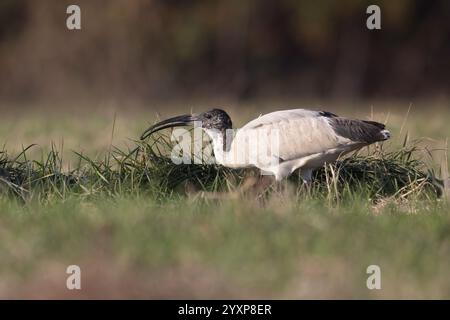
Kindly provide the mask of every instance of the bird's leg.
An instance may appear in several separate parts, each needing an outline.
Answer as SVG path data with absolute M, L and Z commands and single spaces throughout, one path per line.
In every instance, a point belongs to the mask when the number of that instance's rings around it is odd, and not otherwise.
M 282 198 L 288 197 L 290 193 L 289 190 L 289 182 L 287 178 L 282 178 L 275 176 L 275 178 L 273 184 L 273 188 L 276 194 Z
M 302 189 L 303 187 L 305 191 L 306 189 L 306 194 L 309 196 L 311 196 L 312 192 L 312 181 L 310 180 L 303 180 L 303 182 Z
M 304 187 L 305 188 L 308 195 L 311 195 L 312 179 L 312 170 L 310 169 L 304 169 L 300 171 L 300 175 L 303 181 L 303 183 L 302 187 Z

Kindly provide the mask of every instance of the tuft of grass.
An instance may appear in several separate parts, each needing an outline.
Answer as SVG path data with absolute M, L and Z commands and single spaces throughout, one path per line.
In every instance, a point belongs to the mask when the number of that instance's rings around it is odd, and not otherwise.
M 328 191 L 332 189 L 335 197 L 340 197 L 342 194 L 361 193 L 365 194 L 369 199 L 379 200 L 381 198 L 390 197 L 407 198 L 416 197 L 431 199 L 441 195 L 441 190 L 436 182 L 436 177 L 432 170 L 427 167 L 425 163 L 418 158 L 420 151 L 417 146 L 405 146 L 397 151 L 384 151 L 380 149 L 371 154 L 363 156 L 356 154 L 338 161 L 334 164 L 327 165 L 316 172 L 315 177 L 316 191 L 321 192 Z

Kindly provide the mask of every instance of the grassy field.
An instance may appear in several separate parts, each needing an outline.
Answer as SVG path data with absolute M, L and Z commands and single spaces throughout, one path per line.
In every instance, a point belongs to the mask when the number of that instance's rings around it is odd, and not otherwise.
M 125 112 L 114 106 L 89 112 L 36 109 L 29 112 L 4 114 L 0 121 L 0 136 L 4 145 L 0 160 L 0 298 L 373 298 L 450 298 L 450 215 L 446 188 L 439 189 L 442 196 L 436 194 L 436 179 L 448 178 L 446 140 L 450 135 L 450 113 L 443 105 L 413 106 L 408 113 L 408 105 L 368 105 L 358 109 L 339 106 L 324 109 L 347 116 L 386 122 L 394 137 L 391 141 L 371 148 L 317 172 L 314 185 L 309 191 L 297 183 L 298 178 L 292 177 L 281 192 L 268 188 L 261 191 L 245 186 L 256 178 L 253 171 L 230 171 L 216 166 L 174 166 L 156 152 L 152 141 L 141 144 L 134 141 L 145 127 L 155 120 L 155 112 L 137 108 L 132 112 Z M 73 264 L 81 266 L 82 290 L 66 290 L 66 267 Z M 368 290 L 366 268 L 370 265 L 381 266 L 382 290 Z M 237 108 L 229 110 L 237 127 L 264 111 L 250 105 L 242 115 Z M 172 116 L 179 111 L 161 111 L 161 117 Z M 269 102 L 261 109 L 270 110 Z M 28 145 L 39 144 L 22 152 Z

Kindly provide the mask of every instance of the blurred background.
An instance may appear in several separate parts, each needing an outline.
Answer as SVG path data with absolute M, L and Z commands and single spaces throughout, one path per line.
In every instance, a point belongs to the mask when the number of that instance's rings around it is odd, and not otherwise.
M 448 99 L 450 92 L 448 73 L 450 69 L 450 2 L 421 0 L 372 1 L 354 0 L 332 1 L 282 0 L 278 1 L 260 0 L 203 1 L 187 0 L 111 0 L 107 1 L 1 0 L 0 6 L 0 99 L 2 103 L 20 102 L 23 107 L 29 106 L 29 102 L 134 101 L 145 104 L 157 101 L 187 101 L 225 99 L 236 101 L 251 101 L 255 99 L 352 99 L 405 99 L 409 102 L 418 99 Z M 82 31 L 71 31 L 66 28 L 66 6 L 77 3 L 81 8 Z M 381 30 L 370 31 L 366 27 L 366 9 L 372 3 L 381 7 Z

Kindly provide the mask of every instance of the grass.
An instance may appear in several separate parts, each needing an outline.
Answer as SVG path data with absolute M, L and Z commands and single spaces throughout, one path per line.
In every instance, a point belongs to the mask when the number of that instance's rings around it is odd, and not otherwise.
M 115 298 L 411 298 L 449 298 L 450 216 L 444 190 L 438 180 L 443 175 L 433 164 L 421 142 L 410 142 L 404 134 L 389 144 L 374 146 L 317 171 L 312 187 L 307 191 L 296 176 L 292 176 L 281 194 L 270 187 L 264 189 L 248 188 L 249 181 L 254 181 L 258 172 L 251 170 L 231 170 L 215 165 L 174 165 L 167 157 L 169 142 L 165 136 L 145 142 L 129 141 L 126 146 L 113 147 L 111 133 L 104 153 L 96 153 L 97 145 L 90 150 L 71 151 L 66 161 L 67 150 L 53 144 L 39 154 L 33 145 L 11 155 L 4 150 L 0 155 L 0 297 Z M 73 263 L 82 268 L 82 291 L 66 290 L 66 267 Z M 372 264 L 380 265 L 382 273 L 382 290 L 368 290 L 366 268 Z
M 5 150 L 0 153 L 0 181 L 3 188 L 3 194 L 9 194 L 18 197 L 25 202 L 35 199 L 42 201 L 53 199 L 63 200 L 74 196 L 91 198 L 105 196 L 138 195 L 143 192 L 149 197 L 158 200 L 177 195 L 183 195 L 186 186 L 194 186 L 197 191 L 212 192 L 228 192 L 241 189 L 243 184 L 249 176 L 259 176 L 258 170 L 234 170 L 213 164 L 188 164 L 178 165 L 172 162 L 169 156 L 171 148 L 170 137 L 160 136 L 149 142 L 136 142 L 136 146 L 125 151 L 112 146 L 102 160 L 96 160 L 76 151 L 76 166 L 65 170 L 62 157 L 55 147 L 39 161 L 28 159 L 27 152 L 33 145 L 23 149 L 17 156 L 10 158 Z M 387 197 L 401 198 L 422 196 L 430 198 L 442 195 L 442 189 L 433 171 L 414 156 L 418 151 L 416 146 L 405 145 L 396 151 L 386 152 L 380 148 L 363 156 L 355 154 L 328 165 L 316 171 L 311 188 L 307 193 L 297 173 L 290 177 L 290 184 L 295 187 L 296 196 L 303 195 L 313 199 L 319 198 L 325 195 L 337 200 L 344 194 L 362 193 L 370 199 L 379 199 Z
M 3 280 L 3 297 L 25 296 L 38 297 L 168 297 L 303 298 L 308 297 L 329 298 L 404 297 L 447 297 L 449 286 L 447 279 L 449 239 L 448 216 L 440 205 L 418 215 L 407 215 L 395 205 L 385 209 L 383 215 L 366 215 L 371 208 L 362 200 L 340 206 L 338 210 L 324 210 L 323 204 L 311 202 L 291 206 L 275 203 L 259 209 L 236 200 L 232 200 L 219 206 L 203 203 L 189 203 L 179 200 L 163 206 L 143 198 L 124 198 L 117 199 L 104 199 L 90 203 L 81 202 L 76 199 L 31 208 L 9 203 L 0 205 L 3 214 L 2 220 L 9 230 L 2 230 L 2 260 L 1 275 L 11 275 Z M 65 268 L 70 264 L 79 264 L 83 271 L 83 291 L 78 293 L 65 290 Z M 383 270 L 383 290 L 375 293 L 365 288 L 365 270 L 369 264 L 378 264 Z

